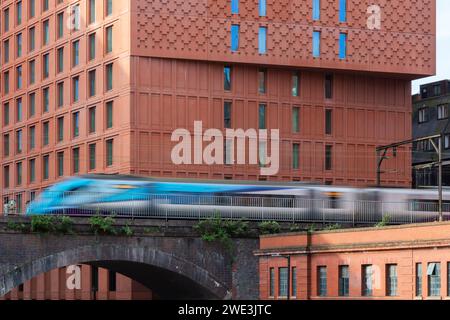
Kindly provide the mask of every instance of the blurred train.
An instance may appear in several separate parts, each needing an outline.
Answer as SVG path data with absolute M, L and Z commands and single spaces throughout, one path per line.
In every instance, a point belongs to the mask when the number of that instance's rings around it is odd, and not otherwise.
M 158 179 L 119 175 L 87 175 L 71 178 L 50 187 L 41 193 L 27 208 L 27 215 L 61 214 L 75 215 L 113 214 L 117 216 L 155 218 L 159 217 L 174 218 L 202 218 L 219 214 L 223 217 L 238 218 L 253 220 L 306 221 L 341 222 L 376 222 L 381 220 L 383 216 L 389 215 L 391 223 L 403 223 L 433 221 L 438 217 L 437 190 L 361 188 L 326 186 L 296 183 L 198 180 L 174 179 Z M 450 192 L 445 190 L 443 194 L 444 218 L 450 218 Z

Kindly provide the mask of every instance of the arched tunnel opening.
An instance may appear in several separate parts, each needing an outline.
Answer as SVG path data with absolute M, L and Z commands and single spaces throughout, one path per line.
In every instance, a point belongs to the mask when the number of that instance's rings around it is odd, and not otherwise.
M 173 272 L 169 270 L 147 264 L 127 261 L 96 261 L 94 262 L 84 262 L 84 264 L 100 268 L 104 268 L 124 275 L 138 282 L 146 287 L 154 293 L 154 298 L 164 300 L 198 300 L 221 299 L 212 292 L 184 275 Z

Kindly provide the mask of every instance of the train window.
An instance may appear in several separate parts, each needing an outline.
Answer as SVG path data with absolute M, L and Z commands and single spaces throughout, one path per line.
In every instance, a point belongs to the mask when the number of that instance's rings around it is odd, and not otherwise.
M 327 199 L 325 205 L 326 208 L 331 209 L 339 209 L 340 207 L 340 200 L 342 196 L 342 194 L 337 192 L 328 192 L 330 193 L 326 193 Z
M 438 200 L 412 199 L 414 200 L 409 200 L 408 206 L 408 210 L 410 211 L 425 212 L 437 212 L 439 211 L 439 207 Z M 448 211 L 448 209 L 450 205 L 450 201 L 443 201 L 443 207 L 444 211 Z

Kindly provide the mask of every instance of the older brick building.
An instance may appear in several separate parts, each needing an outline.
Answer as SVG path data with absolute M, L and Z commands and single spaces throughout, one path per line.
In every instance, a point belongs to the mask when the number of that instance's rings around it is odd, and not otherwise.
M 3 201 L 15 199 L 19 213 L 44 188 L 68 176 L 86 173 L 127 173 L 143 175 L 197 178 L 290 180 L 349 185 L 371 185 L 375 183 L 375 146 L 411 138 L 411 80 L 435 74 L 435 0 L 378 1 L 290 0 L 173 0 L 169 1 L 129 0 L 1 0 L 1 39 L 0 157 L 0 181 Z M 174 128 L 186 128 L 192 132 L 194 121 L 203 121 L 204 128 L 280 129 L 280 170 L 276 176 L 261 176 L 259 165 L 173 165 L 170 155 L 174 144 L 170 139 Z M 400 148 L 396 157 L 387 162 L 382 183 L 408 187 L 411 182 L 410 153 Z
M 338 231 L 279 235 L 262 237 L 260 241 L 260 250 L 256 253 L 260 259 L 259 267 L 260 279 L 260 299 L 287 299 L 288 286 L 291 299 L 307 300 L 322 299 L 416 299 L 433 300 L 450 299 L 450 223 L 434 223 L 396 227 L 343 230 Z M 288 276 L 288 264 L 292 272 Z

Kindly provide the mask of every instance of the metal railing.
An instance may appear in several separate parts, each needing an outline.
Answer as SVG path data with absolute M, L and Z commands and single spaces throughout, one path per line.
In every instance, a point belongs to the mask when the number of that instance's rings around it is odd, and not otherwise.
M 437 204 L 428 202 L 386 202 L 357 200 L 359 201 L 346 201 L 331 199 L 307 199 L 291 197 L 253 196 L 186 195 L 148 194 L 132 194 L 123 199 L 124 194 L 97 192 L 56 192 L 52 193 L 47 191 L 30 204 L 29 210 L 31 214 L 42 214 L 49 213 L 59 215 L 82 216 L 91 216 L 97 214 L 131 218 L 186 219 L 204 219 L 216 216 L 227 219 L 240 219 L 252 221 L 267 221 L 316 223 L 355 224 L 376 224 L 384 219 L 391 224 L 401 224 L 438 221 L 439 217 Z M 444 220 L 450 220 L 450 204 L 444 203 Z

